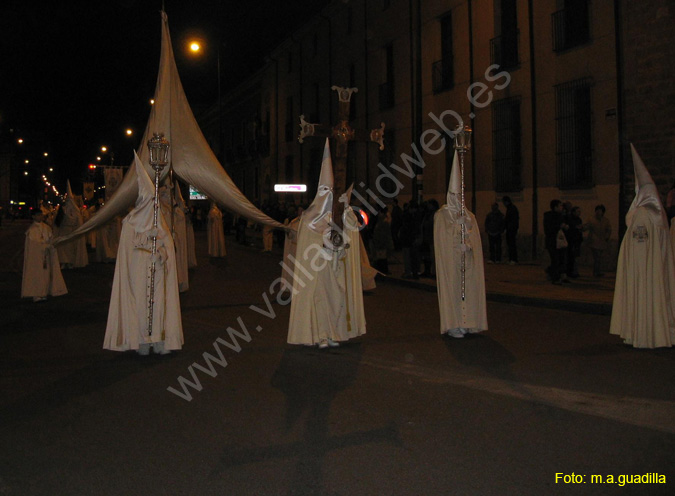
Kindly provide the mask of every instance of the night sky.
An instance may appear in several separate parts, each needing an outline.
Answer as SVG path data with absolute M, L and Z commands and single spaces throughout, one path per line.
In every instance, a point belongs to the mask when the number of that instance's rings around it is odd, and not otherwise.
M 66 178 L 79 179 L 96 156 L 101 145 L 108 145 L 115 153 L 115 163 L 129 166 L 133 149 L 137 147 L 150 111 L 149 100 L 154 93 L 160 54 L 160 0 L 68 1 L 1 0 L 0 5 L 0 130 L 6 137 L 10 130 L 51 155 L 49 159 L 64 183 Z M 312 0 L 270 1 L 165 0 L 164 4 L 179 72 L 189 101 L 193 107 L 215 102 L 217 97 L 216 51 L 210 45 L 202 58 L 187 57 L 184 47 L 188 38 L 196 34 L 209 43 L 221 40 L 221 81 L 223 93 L 244 79 L 262 65 L 263 56 L 330 2 Z M 137 133 L 130 140 L 122 134 L 128 126 Z

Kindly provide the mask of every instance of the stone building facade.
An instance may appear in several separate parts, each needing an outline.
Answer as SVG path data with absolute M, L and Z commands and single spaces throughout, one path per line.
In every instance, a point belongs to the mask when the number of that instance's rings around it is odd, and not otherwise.
M 465 163 L 466 202 L 482 223 L 492 203 L 509 194 L 521 213 L 519 242 L 523 258 L 538 258 L 542 244 L 542 217 L 552 199 L 568 200 L 581 207 L 584 220 L 592 216 L 595 205 L 604 204 L 613 229 L 613 245 L 617 246 L 624 215 L 632 198 L 632 164 L 627 144 L 632 140 L 664 194 L 672 183 L 675 157 L 672 70 L 674 8 L 669 0 L 611 0 L 336 0 L 271 52 L 264 66 L 222 101 L 222 136 L 218 139 L 216 111 L 205 115 L 200 122 L 215 149 L 222 149 L 226 169 L 250 199 L 307 203 L 315 191 L 323 142 L 317 138 L 298 143 L 300 114 L 309 122 L 335 124 L 338 100 L 333 85 L 359 88 L 353 96 L 351 123 L 354 128 L 371 129 L 386 123 L 384 152 L 367 143 L 350 144 L 347 178 L 364 199 L 376 195 L 386 204 L 395 192 L 400 202 L 433 198 L 444 204 L 453 155 L 452 142 L 447 133 L 456 127 L 458 116 L 473 128 L 473 148 Z M 303 197 L 274 195 L 275 183 L 307 183 L 308 191 Z M 424 142 L 439 133 L 442 138 L 432 144 Z

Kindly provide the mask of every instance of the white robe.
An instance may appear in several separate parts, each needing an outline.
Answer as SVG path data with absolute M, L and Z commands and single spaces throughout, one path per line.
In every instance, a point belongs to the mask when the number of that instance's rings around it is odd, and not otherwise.
M 465 252 L 465 301 L 461 296 L 461 225 L 459 221 L 460 215 L 444 205 L 434 216 L 434 242 L 441 327 L 439 332 L 444 333 L 452 329 L 462 329 L 466 332 L 475 333 L 488 329 L 486 311 L 486 302 L 483 257 L 479 228 L 474 215 L 465 209 L 468 219 L 466 237 L 466 244 L 469 249 Z
M 288 343 L 293 344 L 315 345 L 325 338 L 342 342 L 366 333 L 361 277 L 360 249 L 352 244 L 359 234 L 353 212 L 349 208 L 345 213 L 345 241 L 353 245 L 335 262 L 333 252 L 323 247 L 323 236 L 308 227 L 304 212 L 299 224 L 296 257 L 296 263 L 294 267 L 293 294 L 289 323 Z
M 626 343 L 638 348 L 672 347 L 675 341 L 675 262 L 669 232 L 661 226 L 660 219 L 646 208 L 641 207 L 634 210 L 622 242 L 619 254 L 610 329 L 610 333 L 622 337 Z
M 76 268 L 80 268 L 88 265 L 88 257 L 86 245 L 86 240 L 84 236 L 79 236 L 71 240 L 58 246 L 58 253 L 60 264 L 69 264 Z M 63 207 L 64 214 L 57 232 L 59 237 L 70 234 L 83 224 L 83 220 L 81 212 L 73 200 L 69 199 Z
M 180 350 L 183 343 L 183 334 L 174 245 L 161 209 L 158 213 L 157 244 L 157 260 L 155 266 L 155 287 L 152 326 L 152 334 L 148 333 L 149 305 L 152 258 L 152 226 L 154 189 L 148 175 L 138 166 L 139 195 L 136 206 L 124 219 L 115 269 L 110 305 L 103 347 L 115 351 L 138 350 L 141 344 L 163 343 L 163 350 Z
M 43 223 L 34 222 L 25 233 L 24 258 L 21 293 L 21 297 L 43 298 L 49 296 L 58 296 L 68 293 L 61 271 L 57 251 L 50 243 L 52 236 L 52 231 L 50 227 Z
M 216 207 L 212 207 L 208 214 L 208 254 L 212 257 L 222 257 L 226 256 L 226 252 L 222 212 Z

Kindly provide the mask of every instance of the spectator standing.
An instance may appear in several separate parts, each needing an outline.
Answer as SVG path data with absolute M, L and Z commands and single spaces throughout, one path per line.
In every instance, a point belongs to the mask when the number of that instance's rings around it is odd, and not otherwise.
M 433 277 L 435 273 L 434 233 L 434 217 L 440 206 L 435 199 L 431 199 L 423 203 L 424 207 L 423 212 L 421 231 L 422 238 L 420 250 L 420 255 L 424 265 L 424 269 L 421 275 L 424 277 Z
M 564 263 L 565 254 L 566 248 L 558 248 L 558 236 L 561 230 L 566 229 L 566 224 L 564 223 L 562 201 L 555 199 L 550 202 L 550 211 L 544 213 L 543 223 L 545 236 L 545 245 L 550 257 L 550 265 L 547 270 L 553 284 L 562 285 L 561 272 L 561 267 Z
M 595 207 L 595 215 L 593 219 L 583 226 L 583 230 L 588 232 L 588 241 L 593 257 L 593 276 L 598 277 L 603 276 L 602 270 L 604 254 L 608 248 L 608 244 L 611 234 L 611 226 L 609 220 L 604 217 L 606 210 L 604 205 L 600 204 Z
M 566 272 L 568 277 L 573 278 L 579 277 L 578 268 L 575 260 L 580 256 L 581 246 L 583 239 L 583 223 L 581 217 L 581 212 L 580 207 L 574 206 L 571 210 L 570 214 L 566 221 L 568 225 L 568 229 L 565 234 L 568 242 L 566 257 Z
M 374 262 L 373 267 L 383 274 L 389 275 L 388 262 L 388 257 L 394 249 L 393 241 L 391 233 L 391 216 L 385 205 L 378 216 L 373 232 L 372 240 L 374 255 Z
M 506 241 L 509 255 L 509 264 L 514 265 L 518 263 L 517 242 L 517 235 L 519 228 L 519 212 L 509 196 L 503 196 L 502 201 L 506 209 L 505 220 Z
M 407 205 L 403 212 L 403 218 L 399 236 L 401 245 L 403 251 L 404 267 L 404 272 L 403 277 L 410 279 L 419 279 L 419 247 L 421 243 L 421 236 L 420 221 L 418 213 L 418 206 L 415 200 L 411 200 Z
M 401 244 L 399 236 L 402 225 L 403 217 L 403 211 L 398 204 L 398 201 L 395 197 L 393 200 L 393 205 L 391 211 L 391 229 L 392 237 L 394 245 L 394 249 L 397 251 L 401 249 Z
M 488 235 L 490 258 L 487 263 L 501 263 L 502 247 L 502 235 L 505 229 L 505 217 L 499 209 L 499 205 L 496 202 L 491 205 L 491 212 L 486 216 L 485 223 L 485 230 Z

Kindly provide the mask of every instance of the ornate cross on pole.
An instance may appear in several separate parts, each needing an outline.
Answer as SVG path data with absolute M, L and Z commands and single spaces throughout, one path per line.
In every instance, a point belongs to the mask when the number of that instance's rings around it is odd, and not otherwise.
M 304 115 L 300 115 L 300 125 L 301 131 L 298 139 L 301 144 L 306 137 L 326 137 L 330 138 L 334 177 L 334 183 L 332 217 L 333 222 L 336 227 L 331 233 L 330 237 L 334 250 L 337 251 L 343 248 L 344 242 L 342 235 L 344 204 L 339 201 L 340 196 L 346 191 L 346 176 L 348 149 L 348 145 L 350 141 L 374 142 L 379 144 L 379 149 L 384 151 L 384 132 L 385 124 L 381 122 L 381 127 L 370 131 L 354 129 L 349 125 L 350 103 L 352 93 L 358 92 L 358 88 L 344 88 L 332 85 L 331 89 L 337 91 L 339 100 L 338 117 L 338 123 L 332 126 L 305 122 Z

